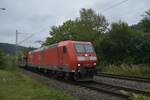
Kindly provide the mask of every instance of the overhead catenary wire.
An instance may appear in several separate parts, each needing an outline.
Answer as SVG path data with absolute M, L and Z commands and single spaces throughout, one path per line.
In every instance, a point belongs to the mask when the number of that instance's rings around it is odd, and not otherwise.
M 45 28 L 43 29 L 39 32 L 32 33 L 31 35 L 27 37 L 23 40 L 18 43 L 19 44 L 21 44 L 33 37 L 35 35 L 36 35 L 44 30 L 45 30 Z
M 23 40 L 18 43 L 19 44 L 23 43 L 24 42 L 29 39 L 35 35 L 35 34 L 36 33 L 32 34 Z
M 132 24 L 129 24 L 129 25 L 133 25 L 135 24 L 138 22 L 142 19 L 142 14 L 144 14 L 145 11 L 146 11 L 146 9 L 149 9 L 150 8 L 140 7 L 140 8 L 139 7 L 137 9 L 134 9 L 134 12 L 130 10 L 129 10 L 125 12 L 127 15 L 123 16 L 122 19 L 124 19 L 125 20 L 126 19 L 126 22 L 128 22 L 129 20 L 132 21 Z M 113 16 L 113 13 L 109 14 L 109 16 L 111 16 L 112 19 L 115 19 L 117 17 Z M 135 16 L 134 19 L 130 20 L 134 16 Z M 140 11 L 141 9 L 145 9 L 145 10 Z M 118 20 L 120 20 L 119 18 Z M 112 16 L 113 16 L 113 17 Z M 133 23 L 134 22 L 134 23 Z M 136 23 L 135 22 L 136 22 Z
M 130 0 L 124 0 L 122 1 L 121 1 L 113 5 L 102 10 L 101 12 L 106 12 L 107 11 L 120 5 L 127 2 L 128 1 Z

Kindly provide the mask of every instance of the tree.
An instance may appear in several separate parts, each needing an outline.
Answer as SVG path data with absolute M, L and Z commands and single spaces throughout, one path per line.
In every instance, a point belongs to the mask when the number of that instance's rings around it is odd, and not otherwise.
M 104 63 L 109 64 L 114 64 L 129 63 L 133 63 L 133 60 L 131 56 L 130 58 L 131 54 L 131 50 L 133 45 L 130 44 L 131 41 L 134 37 L 139 35 L 139 33 L 134 30 L 130 27 L 129 27 L 127 23 L 120 21 L 116 23 L 112 23 L 111 26 L 111 28 L 109 32 L 104 35 L 101 39 L 97 41 L 97 45 L 98 47 L 96 48 L 99 48 L 100 56 L 104 61 Z M 99 47 L 98 45 L 99 43 Z
M 94 42 L 99 35 L 100 34 L 106 32 L 108 24 L 104 16 L 96 14 L 92 9 L 83 9 L 85 8 L 81 9 L 80 13 L 80 17 L 75 20 L 69 20 L 63 23 L 63 25 L 57 26 L 52 26 L 51 28 L 50 35 L 52 35 L 52 37 L 48 37 L 45 43 L 43 44 L 46 45 L 47 45 L 61 41 L 70 39 L 74 40 L 85 41 L 89 41 Z
M 150 9 L 144 13 L 146 14 L 144 15 L 142 20 L 140 21 L 139 25 L 142 30 L 147 33 L 150 33 Z
M 145 35 L 141 34 L 143 35 L 136 35 L 135 38 L 134 36 L 130 42 L 130 54 L 132 57 L 133 59 L 134 57 L 134 63 L 138 64 L 142 64 L 140 63 L 145 64 L 150 64 L 150 55 L 149 57 L 150 53 L 150 35 Z
M 84 24 L 86 27 L 87 25 L 87 28 L 91 29 L 97 32 L 101 33 L 105 32 L 108 26 L 108 22 L 107 22 L 105 17 L 104 16 L 100 14 L 96 14 L 96 12 L 95 11 L 91 9 L 87 9 L 83 8 L 82 10 L 81 8 L 80 15 L 80 19 L 83 25 Z
M 5 62 L 4 57 L 4 53 L 1 49 L 0 52 L 0 68 L 4 68 L 4 66 L 3 66 Z

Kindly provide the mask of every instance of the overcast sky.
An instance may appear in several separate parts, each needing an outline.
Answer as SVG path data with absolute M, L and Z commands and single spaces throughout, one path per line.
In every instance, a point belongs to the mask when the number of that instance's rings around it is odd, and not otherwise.
M 121 19 L 122 20 L 129 23 L 130 25 L 138 23 L 142 17 L 140 16 L 145 13 L 144 12 L 150 8 L 150 0 L 129 0 L 125 2 L 120 5 L 114 7 L 114 5 L 118 4 L 120 2 L 126 0 L 0 0 L 0 8 L 4 7 L 7 9 L 4 11 L 0 10 L 0 42 L 5 43 L 15 43 L 15 34 L 16 28 L 20 33 L 24 33 L 23 34 L 19 34 L 19 41 L 21 41 L 28 37 L 32 34 L 34 34 L 31 38 L 21 44 L 21 45 L 38 47 L 40 45 L 37 43 L 35 43 L 35 41 L 40 40 L 44 40 L 49 34 L 50 27 L 54 25 L 59 25 L 63 23 L 65 21 L 69 19 L 74 19 L 79 16 L 79 12 L 81 8 L 90 8 L 94 9 L 97 13 L 101 13 L 105 16 L 109 23 L 114 22 L 115 22 Z

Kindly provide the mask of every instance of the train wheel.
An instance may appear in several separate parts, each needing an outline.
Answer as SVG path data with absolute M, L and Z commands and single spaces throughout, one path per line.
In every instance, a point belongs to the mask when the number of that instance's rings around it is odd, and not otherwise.
M 47 73 L 47 69 L 46 70 L 45 68 L 44 73 Z
M 66 80 L 71 80 L 72 78 L 72 74 L 68 72 L 66 72 L 64 78 Z
M 73 76 L 73 79 L 76 81 L 78 81 L 80 77 L 79 73 L 77 72 L 75 72 Z

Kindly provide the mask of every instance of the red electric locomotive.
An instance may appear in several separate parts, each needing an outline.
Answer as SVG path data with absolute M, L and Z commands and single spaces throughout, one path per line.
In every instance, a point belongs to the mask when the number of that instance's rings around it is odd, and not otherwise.
M 91 43 L 89 42 L 74 41 L 68 40 L 69 41 L 64 41 L 48 46 L 43 47 L 29 52 L 27 56 L 27 66 L 43 69 L 49 71 L 57 72 L 61 73 L 66 76 L 71 76 L 76 80 L 87 80 L 92 79 L 95 73 L 95 68 L 97 63 L 97 59 L 96 54 Z

